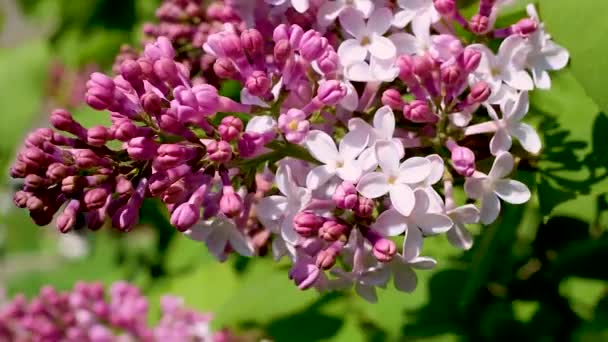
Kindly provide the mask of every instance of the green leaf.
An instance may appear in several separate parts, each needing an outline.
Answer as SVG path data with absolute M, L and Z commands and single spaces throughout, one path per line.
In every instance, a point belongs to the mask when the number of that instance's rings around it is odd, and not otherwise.
M 608 78 L 608 47 L 604 39 L 608 34 L 608 20 L 605 19 L 608 12 L 608 2 L 602 1 L 542 0 L 540 7 L 541 18 L 546 24 L 546 29 L 553 37 L 555 41 L 562 45 L 570 51 L 572 72 L 579 81 L 587 93 L 598 105 L 605 112 L 608 108 L 608 98 L 605 91 L 605 83 Z M 573 20 L 574 16 L 581 20 Z

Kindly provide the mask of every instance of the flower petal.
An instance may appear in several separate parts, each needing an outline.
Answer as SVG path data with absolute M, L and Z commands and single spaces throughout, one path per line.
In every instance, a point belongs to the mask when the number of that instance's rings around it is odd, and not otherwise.
M 393 20 L 393 16 L 392 11 L 385 7 L 380 7 L 373 11 L 370 16 L 367 22 L 367 30 L 368 34 L 374 33 L 378 35 L 382 35 L 388 31 L 391 25 Z
M 457 223 L 455 223 L 452 229 L 447 232 L 447 238 L 450 243 L 451 244 L 456 247 L 464 250 L 468 250 L 472 247 L 473 243 L 473 238 L 470 232 L 466 228 L 465 226 Z
M 414 17 L 415 16 L 415 12 L 414 11 L 406 10 L 401 10 L 403 11 L 398 11 L 394 16 L 392 21 L 392 25 L 398 28 L 405 28 L 411 21 Z
M 500 153 L 509 151 L 512 145 L 512 139 L 507 130 L 500 128 L 496 131 L 490 142 L 490 150 L 493 155 L 496 155 Z
M 469 224 L 478 223 L 480 214 L 478 209 L 475 205 L 471 204 L 467 204 L 448 211 L 448 215 L 456 222 L 459 222 L 465 224 Z
M 410 264 L 413 268 L 426 270 L 434 268 L 437 264 L 436 260 L 429 257 L 418 257 L 410 261 Z
M 340 14 L 344 8 L 343 4 L 336 1 L 328 1 L 324 3 L 319 9 L 317 15 L 317 21 L 321 27 L 326 27 L 331 25 Z
M 371 55 L 381 60 L 391 60 L 395 58 L 397 54 L 397 50 L 395 44 L 391 40 L 387 38 L 374 33 L 371 38 L 371 43 L 369 47 L 369 51 Z
M 374 116 L 373 120 L 373 124 L 374 128 L 378 131 L 383 139 L 388 140 L 392 139 L 394 134 L 395 126 L 395 118 L 394 114 L 392 110 L 389 106 L 383 106 L 377 110 Z
M 336 174 L 336 170 L 328 165 L 322 165 L 314 168 L 308 173 L 306 181 L 307 188 L 312 189 L 310 190 L 315 190 L 319 188 L 326 183 Z
M 374 199 L 382 196 L 389 192 L 390 186 L 389 186 L 387 177 L 385 174 L 377 172 L 373 172 L 365 175 L 360 179 L 357 185 L 357 189 L 360 194 L 367 198 Z
M 511 128 L 512 135 L 516 137 L 519 141 L 524 149 L 529 152 L 533 154 L 538 154 L 542 148 L 542 144 L 539 136 L 535 129 L 529 125 L 524 123 L 520 123 Z
M 360 283 L 356 283 L 355 286 L 355 290 L 358 295 L 367 301 L 371 303 L 376 303 L 378 300 L 376 290 L 374 286 L 372 286 L 364 285 Z
M 382 170 L 386 174 L 390 176 L 396 176 L 399 171 L 399 157 L 400 153 L 396 145 L 390 141 L 378 141 L 375 145 L 375 149 L 376 159 Z
M 358 62 L 364 61 L 368 54 L 368 50 L 364 47 L 355 39 L 347 39 L 341 43 L 338 49 L 337 53 L 340 59 L 342 65 L 348 66 Z
M 522 204 L 526 202 L 530 199 L 531 195 L 529 190 L 526 185 L 520 182 L 515 180 L 506 179 L 502 179 L 495 182 L 495 192 L 500 198 L 509 203 L 514 204 Z
M 287 207 L 287 198 L 282 196 L 270 196 L 261 199 L 256 205 L 256 215 L 258 219 L 262 224 L 262 225 L 268 229 L 272 229 L 272 226 L 275 226 L 284 213 Z
M 364 14 L 352 8 L 348 8 L 343 10 L 339 17 L 340 24 L 343 29 L 352 36 L 356 38 L 360 38 L 365 35 L 366 31 L 366 26 L 363 15 Z
M 406 236 L 404 240 L 403 247 L 403 259 L 408 262 L 414 259 L 419 256 L 422 247 L 423 241 L 423 236 L 421 231 L 415 226 L 411 226 L 411 228 L 406 231 Z
M 362 169 L 357 161 L 346 161 L 343 166 L 336 169 L 336 173 L 342 180 L 349 181 L 353 183 L 357 183 L 362 173 Z
M 409 216 L 412 212 L 416 203 L 416 198 L 412 189 L 408 185 L 402 184 L 393 184 L 390 188 L 389 193 L 391 202 L 394 208 L 400 213 L 405 216 Z
M 521 120 L 529 111 L 529 96 L 527 91 L 522 91 L 516 98 L 514 103 L 512 106 L 506 107 L 506 112 L 504 112 L 504 118 L 511 122 L 517 122 Z
M 511 173 L 514 167 L 514 162 L 513 158 L 511 154 L 507 152 L 504 152 L 497 155 L 495 160 L 494 160 L 492 168 L 488 175 L 491 179 L 495 180 L 503 178 Z
M 486 193 L 481 200 L 480 219 L 482 223 L 487 225 L 493 223 L 499 215 L 501 206 L 500 201 L 496 194 L 492 193 Z
M 431 172 L 431 163 L 428 159 L 421 157 L 411 157 L 402 163 L 399 168 L 399 175 L 397 181 L 401 183 L 414 184 L 422 182 L 426 180 L 429 176 Z
M 333 139 L 326 133 L 318 130 L 310 131 L 305 141 L 305 145 L 308 150 L 315 159 L 325 164 L 333 164 L 338 158 L 338 151 L 335 144 Z
M 394 284 L 396 289 L 403 292 L 410 293 L 416 289 L 417 285 L 417 278 L 416 274 L 412 268 L 405 266 L 395 267 L 393 272 L 394 276 Z
M 359 62 L 349 65 L 347 65 L 345 71 L 345 77 L 352 81 L 361 82 L 367 82 L 375 80 L 370 66 L 367 62 L 363 62 Z
M 425 234 L 430 235 L 434 235 L 447 232 L 452 228 L 453 224 L 452 220 L 446 215 L 437 213 L 428 213 L 416 217 L 416 223 Z
M 361 130 L 358 130 L 347 133 L 340 142 L 339 149 L 339 153 L 343 159 L 343 161 L 351 161 L 357 158 L 361 153 L 367 146 L 369 141 L 369 134 Z
M 417 54 L 418 50 L 419 43 L 417 38 L 412 35 L 408 33 L 403 32 L 399 32 L 393 34 L 389 36 L 389 38 L 397 48 L 397 53 L 400 55 L 405 54 L 412 55 Z
M 429 176 L 426 180 L 427 184 L 433 185 L 440 181 L 442 178 L 445 170 L 444 163 L 443 159 L 437 154 L 433 154 L 426 157 L 429 161 L 431 165 L 431 170 Z
M 291 0 L 292 5 L 295 10 L 300 13 L 302 13 L 306 12 L 309 8 L 309 0 Z
M 476 199 L 480 199 L 484 195 L 485 191 L 484 186 L 484 182 L 487 182 L 488 177 L 484 175 L 480 177 L 467 177 L 465 180 L 464 188 L 468 198 Z
M 372 230 L 373 229 L 378 232 L 385 237 L 401 235 L 403 233 L 408 229 L 408 225 L 405 217 L 397 211 L 393 209 L 389 209 L 380 214 L 372 226 Z

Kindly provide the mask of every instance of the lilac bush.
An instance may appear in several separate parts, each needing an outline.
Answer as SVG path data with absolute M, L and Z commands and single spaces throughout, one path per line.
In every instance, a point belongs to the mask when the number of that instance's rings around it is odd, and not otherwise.
M 416 288 L 416 270 L 433 268 L 437 261 L 421 254 L 423 240 L 445 234 L 455 248 L 469 249 L 473 240 L 467 224 L 491 224 L 500 216 L 501 202 L 523 204 L 532 197 L 526 184 L 511 178 L 519 160 L 542 153 L 541 139 L 533 127 L 524 121 L 529 109 L 528 91 L 551 87 L 549 71 L 565 68 L 570 54 L 550 39 L 532 4 L 528 8 L 528 16 L 506 27 L 496 27 L 496 18 L 509 0 L 480 0 L 478 12 L 468 19 L 461 13 L 455 0 L 377 1 L 308 0 L 276 1 L 224 0 L 203 7 L 197 1 L 173 0 L 164 2 L 156 13 L 161 23 L 144 27 L 149 39 L 141 52 L 125 47 L 118 56 L 112 75 L 93 73 L 87 83 L 86 102 L 92 108 L 109 114 L 112 125 L 85 128 L 64 109 L 53 110 L 49 120 L 55 129 L 42 128 L 30 133 L 11 171 L 12 177 L 24 179 L 24 187 L 13 197 L 17 206 L 28 209 L 35 223 L 46 226 L 56 217 L 56 226 L 62 233 L 78 228 L 81 220 L 92 230 L 100 229 L 106 221 L 125 233 L 137 226 L 139 210 L 145 198 L 157 198 L 165 204 L 174 227 L 192 240 L 203 242 L 220 261 L 235 253 L 251 257 L 268 243 L 276 260 L 286 257 L 293 263 L 289 275 L 300 289 L 332 290 L 353 287 L 367 301 L 376 301 L 376 287 L 385 287 L 392 277 L 396 289 L 409 293 Z M 226 81 L 241 85 L 238 100 L 223 95 L 220 90 Z M 457 201 L 454 192 L 464 190 L 468 201 Z

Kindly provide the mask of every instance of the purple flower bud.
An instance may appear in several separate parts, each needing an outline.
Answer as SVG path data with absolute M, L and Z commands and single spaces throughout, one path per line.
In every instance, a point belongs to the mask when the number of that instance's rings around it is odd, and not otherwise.
M 338 256 L 344 244 L 340 242 L 335 242 L 327 248 L 318 252 L 316 259 L 316 266 L 323 270 L 327 270 L 332 268 L 335 264 Z
M 44 203 L 41 198 L 32 195 L 27 198 L 26 205 L 26 207 L 31 211 L 35 211 L 43 209 L 44 205 Z
M 146 113 L 154 115 L 160 115 L 162 110 L 162 100 L 156 93 L 150 92 L 142 95 L 141 100 L 142 107 Z
M 218 58 L 213 65 L 213 70 L 216 75 L 220 78 L 225 79 L 233 79 L 237 78 L 238 72 L 236 68 L 231 60 L 227 58 Z
M 241 137 L 238 142 L 238 148 L 240 156 L 245 158 L 249 158 L 254 156 L 263 148 L 265 144 L 265 140 L 262 134 L 254 132 L 245 132 Z
M 100 208 L 104 206 L 109 195 L 108 189 L 102 188 L 96 188 L 86 192 L 84 196 L 84 202 L 86 207 L 88 211 L 92 211 Z
M 313 61 L 317 59 L 322 56 L 328 46 L 328 42 L 326 38 L 322 37 L 320 33 L 314 30 L 307 30 L 302 36 L 299 43 L 299 47 L 302 57 L 309 61 Z
M 413 58 L 413 65 L 414 73 L 420 77 L 424 79 L 425 78 L 432 77 L 432 73 L 434 69 L 434 64 L 432 58 L 429 56 L 417 56 Z
M 190 203 L 186 202 L 177 207 L 173 212 L 171 216 L 170 223 L 174 226 L 180 231 L 183 232 L 187 230 L 197 223 L 200 218 L 200 210 L 201 209 Z
M 207 115 L 211 115 L 215 114 L 219 110 L 220 104 L 220 97 L 217 90 L 214 86 L 207 84 L 200 84 L 192 87 L 192 92 L 195 97 L 200 110 L 203 114 Z
M 437 115 L 432 112 L 427 102 L 419 100 L 415 100 L 410 103 L 405 105 L 403 108 L 403 114 L 406 119 L 416 123 L 436 123 L 439 118 Z
M 212 161 L 219 163 L 225 163 L 231 160 L 232 156 L 232 147 L 227 141 L 222 140 L 218 141 L 213 141 L 206 146 L 207 148 L 208 158 Z
M 31 195 L 30 193 L 23 191 L 18 191 L 14 194 L 13 199 L 13 201 L 18 208 L 26 208 L 27 206 L 27 201 Z
M 456 172 L 463 176 L 468 177 L 472 176 L 476 169 L 475 162 L 475 155 L 473 151 L 466 147 L 460 146 L 454 142 L 450 140 L 446 145 L 451 152 L 451 156 L 452 164 Z
M 292 143 L 297 144 L 301 143 L 306 137 L 308 133 L 310 128 L 310 124 L 308 120 L 306 120 L 307 115 L 301 110 L 296 108 L 288 110 L 288 112 L 280 115 L 278 121 L 278 126 L 280 130 L 284 133 L 287 141 Z
M 243 49 L 240 38 L 235 34 L 226 34 L 219 42 L 220 45 L 226 56 L 232 59 L 238 59 L 243 57 Z
M 373 248 L 372 252 L 378 261 L 383 262 L 390 262 L 397 253 L 397 248 L 395 243 L 391 240 L 384 238 L 380 238 L 373 244 Z
M 538 24 L 536 20 L 528 18 L 524 18 L 512 26 L 512 32 L 516 34 L 518 34 L 522 36 L 527 36 L 535 32 L 538 28 Z
M 132 139 L 128 141 L 127 151 L 129 156 L 137 160 L 152 160 L 155 156 L 157 152 L 157 146 L 155 142 L 149 138 L 143 137 L 137 137 Z
M 174 59 L 175 57 L 175 51 L 173 48 L 171 41 L 167 38 L 162 36 L 157 38 L 157 39 L 154 43 L 150 43 L 146 45 L 144 51 L 144 55 L 148 58 L 154 61 L 159 59 L 163 57 L 165 58 Z
M 88 149 L 84 149 L 80 150 L 75 150 L 72 152 L 74 156 L 76 165 L 82 169 L 92 168 L 98 166 L 102 163 L 102 159 L 94 152 Z
M 193 151 L 187 147 L 183 145 L 177 144 L 164 144 L 160 145 L 157 151 L 158 154 L 154 160 L 154 166 L 160 169 L 168 169 L 176 167 L 184 163 L 188 160 L 193 156 Z
M 50 117 L 50 121 L 53 126 L 58 130 L 70 132 L 75 122 L 71 114 L 67 111 L 63 109 L 57 109 L 52 112 Z
M 64 178 L 61 183 L 61 191 L 65 193 L 73 193 L 81 189 L 85 186 L 85 182 L 81 176 L 69 176 L 65 178 Z
M 34 147 L 27 148 L 25 152 L 20 154 L 21 161 L 25 163 L 28 168 L 37 169 L 42 167 L 48 163 L 49 159 L 47 154 L 38 148 Z
M 478 34 L 482 34 L 486 32 L 490 27 L 489 17 L 479 14 L 475 14 L 471 19 L 469 23 L 469 26 L 472 32 Z
M 482 103 L 489 98 L 491 94 L 491 90 L 488 84 L 484 81 L 480 81 L 471 87 L 469 95 L 467 97 L 467 103 L 472 104 Z
M 389 106 L 390 108 L 394 110 L 398 110 L 402 109 L 405 104 L 405 103 L 402 98 L 400 92 L 394 89 L 388 89 L 383 92 L 381 100 L 383 105 Z
M 121 176 L 117 178 L 115 191 L 119 196 L 120 197 L 125 197 L 130 196 L 133 194 L 134 188 L 132 182 L 123 176 Z
M 283 40 L 288 40 L 289 38 L 289 29 L 287 25 L 285 24 L 279 24 L 273 31 L 273 41 L 276 43 Z
M 453 63 L 441 68 L 441 79 L 444 84 L 450 87 L 456 87 L 463 78 L 462 70 L 457 64 Z
M 174 87 L 181 85 L 182 82 L 179 77 L 180 72 L 176 63 L 171 59 L 166 58 L 162 58 L 157 60 L 153 65 L 155 75 L 160 79 L 166 82 L 170 85 Z
M 50 165 L 49 166 L 46 172 L 46 175 L 51 181 L 56 182 L 61 180 L 66 177 L 71 173 L 71 169 L 67 166 L 65 164 L 59 163 L 54 163 Z
M 329 219 L 324 222 L 319 231 L 318 235 L 323 239 L 330 242 L 337 241 L 342 237 L 350 232 L 351 227 L 347 225 L 344 221 L 337 219 Z
M 53 137 L 53 130 L 48 128 L 40 128 L 27 135 L 24 144 L 27 147 L 41 147 L 44 142 L 51 141 Z
M 337 187 L 332 197 L 335 202 L 337 207 L 341 209 L 353 209 L 357 205 L 358 197 L 356 188 L 351 182 L 345 181 Z
M 467 73 L 471 73 L 477 69 L 480 63 L 482 56 L 481 52 L 477 50 L 470 48 L 465 48 L 462 54 L 457 57 L 457 60 L 459 64 L 464 70 Z
M 330 80 L 322 83 L 319 87 L 316 98 L 319 101 L 323 104 L 329 106 L 335 105 L 346 96 L 346 89 L 340 81 L 334 80 Z
M 241 33 L 241 43 L 243 48 L 249 56 L 258 56 L 263 54 L 264 46 L 264 40 L 262 34 L 258 30 L 254 29 L 247 29 Z
M 361 217 L 368 218 L 366 217 L 371 217 L 374 210 L 375 205 L 373 200 L 362 196 L 359 196 L 357 204 L 354 209 L 355 213 L 356 216 Z
M 35 174 L 30 174 L 25 177 L 25 181 L 24 183 L 26 190 L 33 190 L 38 189 L 47 185 L 49 185 L 49 183 L 46 179 Z
M 167 189 L 162 193 L 161 200 L 167 204 L 171 204 L 180 203 L 187 199 L 188 191 L 186 184 L 184 180 L 180 180 L 167 187 Z M 208 211 L 206 207 L 205 213 Z
M 245 86 L 249 92 L 253 95 L 258 96 L 262 96 L 266 94 L 270 90 L 271 84 L 270 80 L 265 72 L 256 70 L 248 77 L 245 83 Z
M 138 132 L 137 126 L 133 124 L 130 120 L 125 119 L 121 119 L 114 122 L 112 128 L 113 134 L 118 140 L 126 142 L 137 136 Z
M 456 5 L 456 1 L 454 0 L 434 0 L 433 2 L 436 9 L 441 15 L 446 17 L 448 18 L 452 18 L 456 11 L 457 10 Z
M 479 15 L 483 16 L 488 17 L 490 16 L 495 5 L 497 0 L 480 0 L 479 3 Z
M 232 116 L 228 116 L 223 118 L 218 128 L 219 133 L 221 138 L 226 141 L 230 141 L 234 140 L 238 138 L 243 129 L 243 122 L 238 117 Z
M 411 80 L 414 75 L 414 62 L 412 57 L 408 55 L 403 55 L 399 56 L 396 63 L 399 69 L 399 75 L 400 79 L 404 81 Z
M 326 49 L 323 55 L 317 59 L 317 63 L 321 71 L 326 75 L 330 75 L 336 72 L 340 64 L 338 54 L 332 49 Z
M 102 126 L 96 126 L 87 130 L 87 144 L 94 146 L 104 146 L 107 141 L 111 139 L 111 136 L 106 128 Z
M 292 48 L 288 41 L 289 40 L 281 40 L 275 44 L 274 50 L 273 54 L 277 64 L 282 65 L 291 57 L 292 53 Z
M 243 209 L 243 202 L 241 198 L 234 190 L 232 186 L 224 186 L 223 189 L 222 196 L 220 200 L 220 209 L 222 213 L 229 217 L 233 217 L 241 213 Z
M 318 231 L 324 223 L 324 218 L 310 211 L 302 211 L 295 215 L 293 222 L 294 228 L 297 233 L 304 237 L 311 237 L 316 235 Z
M 97 210 L 86 213 L 85 217 L 85 221 L 86 225 L 90 230 L 95 231 L 96 231 L 102 228 L 105 222 L 105 220 L 107 216 L 105 209 L 106 208 L 102 208 Z
M 71 200 L 67 205 L 62 214 L 57 217 L 56 226 L 59 231 L 63 233 L 66 233 L 71 230 L 74 226 L 76 222 L 76 217 L 80 208 L 80 202 L 77 200 Z

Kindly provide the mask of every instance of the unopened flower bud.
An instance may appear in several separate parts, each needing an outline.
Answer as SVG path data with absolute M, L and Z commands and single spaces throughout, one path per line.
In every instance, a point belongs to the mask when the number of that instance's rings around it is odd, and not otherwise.
M 127 150 L 129 156 L 137 160 L 152 160 L 155 156 L 157 152 L 157 147 L 156 143 L 152 140 L 148 138 L 144 137 L 136 137 L 128 141 Z
M 222 196 L 220 200 L 220 208 L 221 212 L 225 214 L 226 216 L 231 217 L 238 215 L 242 211 L 243 207 L 243 202 L 241 198 L 234 190 L 232 186 L 224 186 L 223 189 Z
M 87 144 L 94 146 L 101 146 L 105 145 L 107 141 L 111 139 L 111 136 L 106 128 L 102 126 L 96 126 L 87 130 Z
M 453 17 L 456 11 L 456 1 L 454 0 L 434 0 L 433 3 L 437 12 L 446 17 L 449 18 Z
M 346 96 L 346 90 L 340 81 L 334 80 L 330 80 L 322 83 L 319 87 L 316 98 L 323 104 L 329 106 L 335 105 Z
M 50 165 L 49 166 L 46 172 L 46 175 L 51 181 L 56 182 L 61 180 L 65 178 L 69 175 L 70 171 L 70 168 L 64 164 L 60 163 L 54 163 Z
M 439 118 L 437 115 L 432 112 L 427 102 L 419 100 L 415 100 L 410 103 L 405 105 L 403 108 L 403 114 L 406 119 L 416 123 L 436 123 Z
M 224 140 L 218 141 L 213 141 L 206 146 L 207 148 L 208 158 L 212 161 L 220 163 L 224 163 L 230 161 L 232 157 L 232 146 L 228 142 Z
M 402 109 L 405 104 L 405 103 L 402 98 L 401 95 L 398 90 L 392 89 L 388 89 L 383 92 L 381 100 L 383 105 L 389 106 L 391 109 L 395 110 Z
M 213 66 L 213 70 L 216 75 L 220 78 L 225 79 L 233 79 L 237 77 L 238 73 L 236 68 L 231 60 L 227 58 L 218 58 L 215 62 Z
M 395 243 L 391 240 L 384 238 L 379 238 L 373 245 L 373 254 L 379 262 L 387 262 L 391 261 L 394 256 L 395 256 L 397 252 L 397 248 Z
M 482 56 L 481 52 L 475 49 L 469 48 L 465 48 L 461 55 L 458 56 L 457 60 L 459 64 L 463 69 L 467 73 L 471 73 L 475 71 L 478 67 L 481 61 Z
M 345 181 L 337 187 L 332 197 L 335 202 L 337 207 L 341 209 L 353 209 L 357 205 L 358 197 L 356 188 L 351 182 Z
M 276 61 L 279 65 L 283 65 L 290 57 L 292 54 L 292 48 L 288 40 L 281 40 L 275 44 L 274 51 L 274 57 Z
M 482 34 L 486 32 L 489 28 L 490 27 L 489 18 L 485 16 L 479 14 L 475 14 L 471 19 L 469 23 L 469 26 L 472 32 L 478 34 Z
M 230 141 L 234 140 L 238 138 L 243 129 L 243 122 L 238 117 L 232 116 L 225 116 L 222 120 L 218 128 L 219 133 L 221 138 L 226 141 Z
M 323 270 L 327 270 L 331 268 L 335 265 L 337 258 L 340 252 L 343 245 L 341 242 L 335 242 L 334 244 L 318 253 L 316 259 L 316 266 Z
M 245 86 L 249 91 L 252 95 L 259 96 L 263 96 L 269 91 L 271 86 L 271 82 L 266 73 L 262 71 L 255 71 L 246 79 Z
M 356 216 L 361 217 L 367 218 L 372 216 L 375 205 L 373 200 L 362 196 L 359 196 L 357 204 L 354 209 L 355 213 Z
M 321 71 L 326 75 L 330 75 L 334 73 L 337 69 L 339 65 L 339 58 L 336 52 L 332 49 L 326 49 L 325 53 L 317 59 L 317 63 Z
M 316 235 L 318 231 L 324 223 L 324 218 L 310 211 L 304 211 L 297 213 L 293 220 L 294 228 L 296 232 L 300 235 L 304 237 L 311 237 Z
M 479 81 L 472 87 L 471 87 L 469 95 L 467 97 L 467 103 L 472 104 L 477 104 L 485 102 L 489 98 L 491 94 L 491 90 L 488 84 L 484 81 Z
M 300 53 L 306 60 L 311 61 L 318 59 L 325 51 L 328 45 L 328 42 L 326 38 L 321 36 L 317 31 L 313 30 L 309 30 L 303 34 L 300 40 L 299 45 Z
M 86 207 L 88 211 L 96 210 L 104 206 L 109 195 L 108 189 L 100 188 L 96 188 L 86 192 L 84 198 L 84 202 Z
M 327 241 L 337 241 L 343 236 L 348 234 L 351 228 L 343 221 L 336 219 L 332 219 L 324 222 L 319 231 L 319 237 L 320 237 Z
M 262 34 L 258 30 L 254 29 L 247 29 L 241 33 L 240 38 L 242 47 L 246 51 L 249 56 L 258 56 L 262 54 L 264 49 L 264 40 Z
M 187 230 L 195 224 L 197 223 L 200 218 L 200 208 L 194 207 L 196 206 L 188 202 L 182 204 L 175 209 L 172 214 L 170 219 L 170 223 L 182 232 Z

